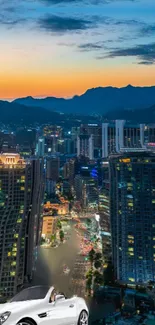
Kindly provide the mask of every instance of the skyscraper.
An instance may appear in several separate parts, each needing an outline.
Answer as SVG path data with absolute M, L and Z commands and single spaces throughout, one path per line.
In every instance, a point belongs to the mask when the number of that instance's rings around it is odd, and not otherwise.
M 46 168 L 47 168 L 46 177 L 49 181 L 50 180 L 57 182 L 59 177 L 60 161 L 59 157 L 49 157 L 48 159 L 47 157 Z
M 39 159 L 26 161 L 17 154 L 2 154 L 0 157 L 0 295 L 3 296 L 10 297 L 16 293 L 18 287 L 22 285 L 25 280 L 29 280 L 32 276 L 34 264 L 34 254 L 39 241 L 41 228 L 41 221 L 40 217 L 41 213 L 41 205 L 43 197 L 43 162 Z
M 103 123 L 102 126 L 102 158 L 106 158 L 110 155 L 108 154 L 118 153 L 124 148 L 143 148 L 144 144 L 144 131 L 145 125 L 143 124 L 135 124 L 133 125 L 128 123 L 124 120 L 116 120 L 115 123 Z
M 38 140 L 36 149 L 36 153 L 37 157 L 44 157 L 45 149 L 45 141 L 44 137 L 40 137 Z
M 102 186 L 99 190 L 99 199 L 98 212 L 100 216 L 100 223 L 101 233 L 103 252 L 102 250 L 103 255 L 103 259 L 104 265 L 108 264 L 109 261 L 111 261 L 111 235 L 110 216 L 110 193 L 109 166 L 109 162 L 105 160 L 101 162 L 102 174 Z
M 145 152 L 132 152 L 110 156 L 110 205 L 112 233 L 112 245 L 113 261 L 116 273 L 116 276 L 119 281 L 126 283 L 145 283 L 150 280 L 155 281 L 155 158 L 154 154 L 149 153 L 144 151 Z
M 77 137 L 77 156 L 83 156 L 89 158 L 91 160 L 95 159 L 94 158 L 94 140 L 93 135 L 82 134 Z

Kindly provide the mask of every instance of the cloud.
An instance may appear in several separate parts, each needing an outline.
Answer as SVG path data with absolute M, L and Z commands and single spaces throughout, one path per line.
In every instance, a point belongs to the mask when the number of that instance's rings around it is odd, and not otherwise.
M 150 65 L 155 63 L 155 43 L 149 43 L 151 44 L 139 45 L 130 48 L 118 49 L 114 49 L 110 51 L 109 52 L 107 55 L 100 57 L 97 58 L 99 59 L 108 58 L 127 57 L 135 57 L 139 60 L 139 64 L 141 64 Z
M 0 16 L 0 25 L 4 25 L 9 28 L 12 28 L 19 24 L 21 24 L 25 22 L 27 20 L 23 18 L 15 18 L 9 17 L 11 18 L 1 15 Z
M 142 28 L 140 32 L 142 36 L 152 36 L 150 35 L 155 34 L 155 25 L 149 25 L 147 26 Z
M 132 2 L 136 2 L 139 0 L 40 0 L 40 2 L 42 2 L 48 5 L 66 4 L 74 3 L 75 4 L 83 3 L 84 4 L 91 5 L 108 4 L 108 3 L 121 2 L 119 1 L 125 2 L 123 1 L 130 2 L 128 1 Z
M 94 22 L 89 20 L 79 18 L 63 17 L 57 16 L 51 15 L 53 16 L 48 16 L 39 20 L 38 22 L 40 27 L 41 28 L 45 30 L 50 32 L 63 34 L 67 32 L 75 31 L 79 31 L 86 30 L 90 28 L 95 26 Z

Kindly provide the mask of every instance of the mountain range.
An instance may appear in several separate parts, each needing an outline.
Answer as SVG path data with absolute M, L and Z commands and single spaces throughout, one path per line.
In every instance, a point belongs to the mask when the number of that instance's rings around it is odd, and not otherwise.
M 135 122 L 150 122 L 155 123 L 155 86 L 147 87 L 134 87 L 130 85 L 123 88 L 105 87 L 101 87 L 88 90 L 81 96 L 74 96 L 73 98 L 69 99 L 50 97 L 39 99 L 31 97 L 19 98 L 11 102 L 4 101 L 0 101 L 0 121 L 4 123 L 23 123 L 27 124 L 40 123 L 45 123 L 49 122 L 54 124 L 59 123 L 70 123 L 74 122 L 76 125 L 76 121 L 81 122 L 89 123 L 89 121 L 102 116 L 104 120 L 125 119 Z
M 134 87 L 129 85 L 126 87 L 121 88 L 109 87 L 101 87 L 90 89 L 80 96 L 74 96 L 73 98 L 69 99 L 50 97 L 38 99 L 31 97 L 17 99 L 13 102 L 20 104 L 30 107 L 41 107 L 46 109 L 52 111 L 62 112 L 68 114 L 86 114 L 84 115 L 99 114 L 104 115 L 112 111 L 128 109 L 130 110 L 135 109 L 140 109 L 149 107 L 155 104 L 155 86 L 147 87 Z

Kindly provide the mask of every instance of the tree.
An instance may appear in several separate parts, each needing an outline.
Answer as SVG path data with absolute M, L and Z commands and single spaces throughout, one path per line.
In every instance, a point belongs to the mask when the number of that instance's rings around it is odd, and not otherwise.
M 42 246 L 45 242 L 45 240 L 42 236 L 41 238 L 41 244 Z
M 96 269 L 100 268 L 102 265 L 102 261 L 100 260 L 95 260 L 94 265 Z
M 89 260 L 92 266 L 93 266 L 94 261 L 95 257 L 95 253 L 94 249 L 90 249 L 92 250 L 90 251 L 88 256 L 89 258 Z
M 88 292 L 89 297 L 91 295 L 91 291 L 93 279 L 93 273 L 91 268 L 87 273 L 86 276 L 86 289 Z
M 62 229 L 61 221 L 59 219 L 57 222 L 57 227 L 58 229 Z
M 98 252 L 95 254 L 95 258 L 96 262 L 97 260 L 101 260 L 102 258 L 102 254 Z
M 53 209 L 52 212 L 52 216 L 57 216 L 58 212 L 56 209 Z
M 107 267 L 104 271 L 104 284 L 106 285 L 113 284 L 115 281 L 114 272 L 114 268 L 111 262 L 109 262 Z
M 51 241 L 52 243 L 55 242 L 56 238 L 56 234 L 52 234 L 51 237 Z
M 104 281 L 103 280 L 103 276 L 97 269 L 94 273 L 94 283 L 98 285 L 102 285 Z
M 63 242 L 64 238 L 64 233 L 61 229 L 59 233 L 60 239 L 60 241 Z

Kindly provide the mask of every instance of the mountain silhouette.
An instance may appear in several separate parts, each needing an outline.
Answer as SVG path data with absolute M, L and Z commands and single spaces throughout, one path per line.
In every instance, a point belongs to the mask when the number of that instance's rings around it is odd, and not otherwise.
M 62 119 L 61 115 L 58 113 L 49 111 L 40 107 L 36 107 L 36 109 L 33 108 L 35 107 L 27 107 L 23 105 L 18 104 L 14 102 L 11 103 L 6 101 L 0 101 L 0 111 L 1 117 L 0 121 L 1 123 L 10 124 L 20 124 L 24 123 L 26 124 L 43 123 L 47 123 L 50 121 L 55 120 L 59 122 L 60 119 Z
M 155 103 L 155 86 L 145 87 L 135 87 L 131 85 L 122 88 L 110 87 L 101 87 L 90 89 L 80 96 L 75 96 L 70 99 L 59 98 L 53 97 L 48 97 L 40 99 L 29 97 L 16 99 L 14 102 L 15 103 L 24 105 L 28 107 L 39 107 L 44 108 L 50 111 L 54 111 L 66 113 L 77 114 L 90 115 L 95 113 L 103 115 L 112 111 L 124 110 L 129 109 L 129 110 L 138 109 L 142 109 L 153 106 Z

